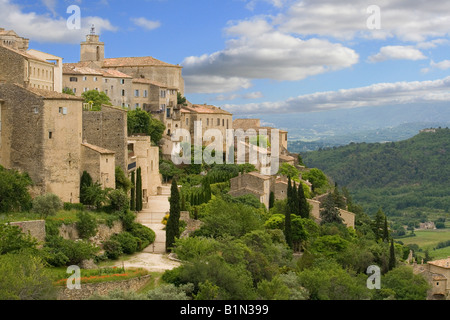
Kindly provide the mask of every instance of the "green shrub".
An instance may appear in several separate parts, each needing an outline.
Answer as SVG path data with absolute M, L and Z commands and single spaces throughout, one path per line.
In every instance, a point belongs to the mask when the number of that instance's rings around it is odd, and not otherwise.
M 98 224 L 96 218 L 91 214 L 87 212 L 78 212 L 77 216 L 79 220 L 76 224 L 77 229 L 81 238 L 84 239 L 88 239 L 96 235 L 98 228 Z
M 120 243 L 123 253 L 128 254 L 132 254 L 136 252 L 138 248 L 138 238 L 134 237 L 131 233 L 127 232 L 122 232 L 111 237 L 111 240 L 115 240 Z
M 0 300 L 56 300 L 56 292 L 51 280 L 44 267 L 44 263 L 40 258 L 29 253 L 22 252 L 17 254 L 8 254 L 0 256 Z
M 121 189 L 115 189 L 117 190 L 113 190 L 108 193 L 108 198 L 110 202 L 110 207 L 111 211 L 117 211 L 121 212 L 126 211 L 130 209 L 130 200 L 126 192 Z
M 8 170 L 1 166 L 0 167 L 0 212 L 10 212 L 25 211 L 31 209 L 31 197 L 28 191 L 28 187 L 32 185 L 32 181 L 30 177 L 25 173 L 21 173 L 15 170 Z
M 99 248 L 86 241 L 74 241 L 65 239 L 59 236 L 48 236 L 46 243 L 44 247 L 45 253 L 45 258 L 50 265 L 57 266 L 63 266 L 61 263 L 65 261 L 65 265 L 76 265 L 80 263 L 84 260 L 88 260 L 94 258 L 96 253 L 98 252 Z M 68 258 L 66 260 L 64 256 Z
M 69 211 L 73 210 L 78 211 L 84 211 L 85 209 L 84 205 L 81 203 L 69 203 L 65 202 L 63 206 L 63 208 L 65 211 Z
M 57 212 L 63 208 L 63 206 L 62 202 L 58 196 L 54 194 L 44 194 L 46 195 L 39 196 L 34 199 L 33 198 L 32 207 L 33 212 L 40 214 L 43 217 L 54 216 Z
M 139 239 L 140 240 L 139 245 L 137 251 L 141 251 L 154 242 L 156 237 L 155 232 L 151 229 L 139 223 L 133 223 L 131 228 L 129 232 L 135 237 Z
M 112 239 L 103 242 L 103 248 L 105 252 L 106 257 L 109 259 L 113 260 L 117 260 L 123 253 L 122 247 L 120 243 L 116 240 L 110 240 Z
M 19 227 L 10 225 L 0 224 L 0 255 L 8 253 L 12 253 L 17 252 L 24 249 L 33 249 L 37 246 L 37 241 L 29 235 L 23 233 Z

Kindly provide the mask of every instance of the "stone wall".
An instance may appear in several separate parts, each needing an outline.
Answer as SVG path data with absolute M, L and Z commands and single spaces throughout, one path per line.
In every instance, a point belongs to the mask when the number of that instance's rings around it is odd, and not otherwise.
M 0 78 L 10 83 L 15 83 L 23 85 L 25 80 L 25 65 L 26 61 L 24 57 L 19 54 L 0 45 Z
M 43 220 L 35 220 L 37 221 L 33 221 L 11 222 L 10 225 L 13 226 L 18 226 L 24 233 L 28 233 L 33 237 L 41 244 L 45 241 L 46 232 L 45 225 L 45 221 Z
M 89 298 L 94 295 L 106 295 L 113 291 L 117 290 L 124 291 L 137 291 L 147 284 L 153 277 L 150 275 L 117 282 L 109 282 L 89 284 L 82 284 L 79 290 L 75 289 L 71 290 L 67 288 L 61 289 L 58 293 L 58 300 L 85 300 Z
M 128 111 L 113 107 L 103 106 L 101 111 L 83 111 L 83 140 L 89 143 L 115 152 L 115 162 L 116 166 L 120 166 L 126 174 L 128 171 L 128 155 L 127 132 L 127 112 Z
M 108 227 L 107 225 L 103 224 L 98 225 L 98 230 L 96 235 L 91 239 L 95 244 L 100 245 L 102 241 L 108 240 L 112 235 L 120 233 L 124 231 L 122 223 L 119 220 L 113 223 L 112 227 Z M 80 239 L 80 237 L 77 229 L 76 224 L 67 225 L 64 224 L 59 227 L 59 235 L 65 239 L 72 240 L 76 240 Z

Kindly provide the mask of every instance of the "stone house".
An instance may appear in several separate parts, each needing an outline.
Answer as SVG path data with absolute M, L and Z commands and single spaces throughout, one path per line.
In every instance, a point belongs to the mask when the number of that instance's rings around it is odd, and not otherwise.
M 62 201 L 75 203 L 79 201 L 79 190 L 81 159 L 82 127 L 82 102 L 80 98 L 52 91 L 32 88 L 25 88 L 18 85 L 5 83 L 0 85 L 1 110 L 0 115 L 1 126 L 0 133 L 0 164 L 5 167 L 27 172 L 30 176 L 34 183 L 32 194 L 54 193 L 60 197 Z
M 247 194 L 253 194 L 269 209 L 269 203 L 270 193 L 273 192 L 276 200 L 283 200 L 287 198 L 287 191 L 288 181 L 286 177 L 265 175 L 255 172 L 250 172 L 252 173 L 241 174 L 237 177 L 231 179 L 231 186 L 229 194 L 233 196 L 239 196 Z M 310 215 L 319 224 L 321 220 L 320 215 L 320 209 L 321 202 L 316 199 L 307 199 L 308 202 L 311 208 Z M 339 209 L 342 218 L 345 225 L 349 227 L 355 227 L 355 215 L 352 213 L 345 210 Z M 306 182 L 309 187 L 311 185 Z M 297 188 L 299 185 L 297 182 Z
M 431 285 L 431 289 L 428 293 L 428 300 L 446 300 L 450 299 L 450 257 L 447 258 L 433 261 L 430 261 L 425 264 L 421 264 L 413 263 L 413 269 L 415 274 L 422 274 L 428 281 Z
M 80 172 L 88 172 L 94 181 L 100 183 L 104 189 L 110 188 L 115 189 L 115 152 L 110 150 L 105 149 L 88 143 L 86 142 L 82 142 L 81 154 L 82 160 Z

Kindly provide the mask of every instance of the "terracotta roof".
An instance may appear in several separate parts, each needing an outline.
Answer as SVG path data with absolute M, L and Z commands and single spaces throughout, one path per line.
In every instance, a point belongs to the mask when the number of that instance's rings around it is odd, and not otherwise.
M 99 70 L 103 75 L 104 77 L 115 78 L 124 78 L 131 79 L 132 77 L 128 75 L 117 70 L 107 69 L 99 69 Z
M 104 74 L 99 70 L 94 69 L 84 66 L 80 65 L 76 63 L 67 63 L 63 64 L 63 74 L 82 75 L 97 75 L 101 76 Z
M 4 46 L 0 46 L 2 48 L 4 48 L 17 54 L 18 54 L 27 59 L 30 59 L 46 63 L 47 64 L 52 65 L 54 64 L 49 62 L 32 55 L 27 53 L 27 52 L 14 49 L 10 47 Z
M 134 78 L 133 81 L 133 83 L 137 83 L 146 84 L 154 85 L 163 88 L 167 88 L 169 87 L 165 84 L 161 83 L 157 81 L 149 80 L 151 79 L 139 78 Z
M 51 100 L 73 100 L 84 101 L 83 97 L 79 97 L 67 94 L 61 93 L 55 91 L 40 89 L 28 87 L 29 88 L 25 88 L 25 89 L 34 94 L 43 98 Z
M 107 68 L 112 67 L 119 67 L 140 66 L 158 66 L 177 67 L 181 68 L 181 66 L 175 65 L 170 64 L 159 60 L 149 56 L 145 57 L 130 57 L 112 58 L 104 59 L 103 66 Z
M 186 110 L 190 112 L 204 114 L 219 114 L 232 115 L 232 114 L 220 108 L 214 106 L 208 105 L 195 105 L 189 106 L 183 106 L 182 109 Z
M 444 268 L 450 268 L 450 256 L 449 258 L 438 260 L 433 261 L 429 261 L 428 264 L 429 264 Z
M 82 145 L 88 148 L 101 154 L 115 154 L 115 152 L 98 146 L 90 144 L 86 142 L 83 142 Z

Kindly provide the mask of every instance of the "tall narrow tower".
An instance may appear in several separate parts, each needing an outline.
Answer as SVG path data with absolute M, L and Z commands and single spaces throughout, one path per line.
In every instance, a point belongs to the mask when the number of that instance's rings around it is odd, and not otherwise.
M 104 43 L 99 41 L 99 35 L 96 34 L 94 24 L 91 28 L 90 34 L 86 36 L 86 41 L 81 43 L 80 62 L 91 62 L 96 63 L 98 67 L 102 66 L 104 59 Z

